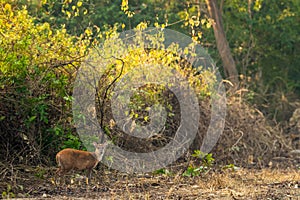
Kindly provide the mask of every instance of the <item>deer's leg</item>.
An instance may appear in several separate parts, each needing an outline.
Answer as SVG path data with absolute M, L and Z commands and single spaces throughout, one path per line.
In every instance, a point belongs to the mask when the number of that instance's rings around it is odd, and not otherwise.
M 66 170 L 64 169 L 60 166 L 57 170 L 56 172 L 55 179 L 57 179 L 58 176 L 59 178 L 59 184 L 61 184 L 61 179 L 63 179 L 63 185 L 65 185 L 66 184 L 65 175 L 69 170 Z M 54 181 L 56 182 L 56 180 Z
M 62 176 L 61 175 L 61 172 L 62 170 L 60 165 L 59 168 L 56 170 L 55 175 L 55 179 L 54 183 L 55 181 L 55 186 L 57 186 L 57 181 L 58 177 Z M 60 185 L 60 181 L 59 179 L 59 183 Z
M 92 169 L 87 169 L 87 176 L 86 183 L 89 184 L 91 180 L 91 177 Z

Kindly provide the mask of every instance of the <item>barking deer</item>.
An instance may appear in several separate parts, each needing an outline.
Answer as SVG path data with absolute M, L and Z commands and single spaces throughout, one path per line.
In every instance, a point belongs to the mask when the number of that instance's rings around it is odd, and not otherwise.
M 57 175 L 61 176 L 72 170 L 87 170 L 87 178 L 88 176 L 87 183 L 89 183 L 91 179 L 91 177 L 92 169 L 96 167 L 99 162 L 101 161 L 105 151 L 107 145 L 107 141 L 103 144 L 99 144 L 95 142 L 93 144 L 95 148 L 95 152 L 90 152 L 79 150 L 69 148 L 59 151 L 56 156 L 56 161 L 58 165 L 59 168 L 56 172 L 56 177 Z

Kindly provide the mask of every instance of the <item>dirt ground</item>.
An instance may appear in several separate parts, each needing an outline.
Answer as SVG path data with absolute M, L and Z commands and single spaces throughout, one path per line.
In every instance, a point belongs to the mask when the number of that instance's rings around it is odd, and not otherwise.
M 1 181 L 0 187 L 3 198 L 13 197 L 21 199 L 25 198 L 28 199 L 248 199 L 300 199 L 300 168 L 272 169 L 235 169 L 212 169 L 195 177 L 185 177 L 180 173 L 167 175 L 163 174 L 156 175 L 152 174 L 134 175 L 123 174 L 118 172 L 112 172 L 106 169 L 98 171 L 94 170 L 92 183 L 87 186 L 83 177 L 71 175 L 66 176 L 64 185 L 62 178 L 59 186 L 55 186 L 53 176 L 54 169 L 35 168 L 17 172 L 15 168 L 16 174 L 9 179 Z

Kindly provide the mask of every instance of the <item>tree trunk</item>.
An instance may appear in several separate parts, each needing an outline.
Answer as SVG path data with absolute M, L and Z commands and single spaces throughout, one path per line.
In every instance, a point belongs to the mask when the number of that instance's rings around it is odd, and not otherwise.
M 238 74 L 235 62 L 232 56 L 228 42 L 223 28 L 222 19 L 221 13 L 219 9 L 218 10 L 217 0 L 206 0 L 206 2 L 208 9 L 210 17 L 214 20 L 213 27 L 218 50 L 222 60 L 224 68 L 225 74 L 229 80 L 233 83 L 235 87 L 237 87 L 239 82 L 238 78 Z

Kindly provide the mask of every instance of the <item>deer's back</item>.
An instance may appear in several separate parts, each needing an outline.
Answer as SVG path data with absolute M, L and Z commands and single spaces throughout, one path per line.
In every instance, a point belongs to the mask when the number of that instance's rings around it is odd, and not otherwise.
M 98 163 L 96 158 L 90 152 L 72 149 L 68 148 L 61 151 L 56 155 L 56 160 L 59 166 L 63 168 L 65 170 L 69 170 L 73 169 L 78 170 L 90 169 L 94 167 Z

